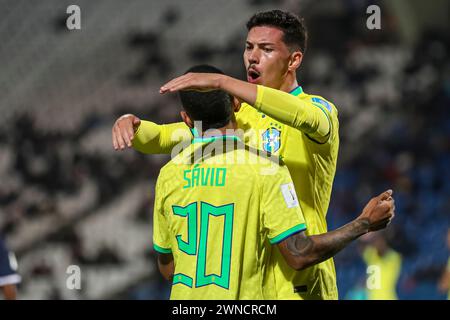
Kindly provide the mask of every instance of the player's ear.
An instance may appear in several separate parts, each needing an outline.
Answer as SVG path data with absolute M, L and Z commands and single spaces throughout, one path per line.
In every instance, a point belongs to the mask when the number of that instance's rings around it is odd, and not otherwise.
M 233 102 L 232 100 L 233 106 L 233 110 L 234 112 L 238 112 L 240 110 L 241 106 L 241 102 L 238 98 L 234 97 L 233 98 Z
M 290 71 L 295 71 L 300 67 L 303 57 L 303 53 L 299 51 L 294 51 L 291 55 L 289 63 L 289 67 L 288 67 Z
M 193 122 L 189 116 L 185 111 L 180 111 L 180 113 L 181 117 L 186 125 L 190 128 L 194 128 Z

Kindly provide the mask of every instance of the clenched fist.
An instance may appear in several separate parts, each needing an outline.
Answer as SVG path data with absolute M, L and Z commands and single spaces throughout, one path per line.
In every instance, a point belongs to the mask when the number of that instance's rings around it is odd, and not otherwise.
M 378 196 L 371 199 L 365 207 L 362 213 L 358 218 L 363 220 L 367 222 L 369 231 L 375 231 L 383 229 L 387 227 L 395 215 L 395 202 L 392 196 L 393 193 L 392 190 L 387 190 Z

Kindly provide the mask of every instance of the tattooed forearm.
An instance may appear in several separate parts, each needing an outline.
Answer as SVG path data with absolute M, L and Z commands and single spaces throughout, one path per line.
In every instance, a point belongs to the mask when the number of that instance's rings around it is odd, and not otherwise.
M 291 264 L 295 265 L 297 269 L 302 269 L 326 260 L 333 256 L 347 246 L 351 241 L 368 232 L 369 223 L 364 219 L 357 219 L 342 227 L 328 233 L 317 235 L 307 236 L 302 232 L 285 240 L 285 247 L 291 257 Z
M 303 233 L 301 233 L 296 236 L 288 238 L 287 241 L 287 248 L 292 255 L 295 256 L 304 256 L 308 254 L 308 252 L 312 251 L 313 243 L 313 242 L 310 237 L 307 236 Z

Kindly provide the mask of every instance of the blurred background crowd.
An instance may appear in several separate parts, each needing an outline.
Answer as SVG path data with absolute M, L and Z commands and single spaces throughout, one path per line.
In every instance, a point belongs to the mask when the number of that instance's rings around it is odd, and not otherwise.
M 159 96 L 159 86 L 194 64 L 209 63 L 238 78 L 245 79 L 242 57 L 246 33 L 245 22 L 255 12 L 277 8 L 294 12 L 305 18 L 309 31 L 309 47 L 298 76 L 299 82 L 305 91 L 323 96 L 336 104 L 339 112 L 341 142 L 337 170 L 328 217 L 329 230 L 334 229 L 356 217 L 369 198 L 387 188 L 394 189 L 397 215 L 392 225 L 383 233 L 361 239 L 338 254 L 335 258 L 340 299 L 448 299 L 443 276 L 449 256 L 450 193 L 450 49 L 449 2 L 337 0 L 326 1 L 298 0 L 239 0 L 217 1 L 198 0 L 132 1 L 106 0 L 50 1 L 0 0 L 0 114 L 0 236 L 16 255 L 22 280 L 18 288 L 18 299 L 166 299 L 170 290 L 157 271 L 152 242 L 153 187 L 160 168 L 170 156 L 146 156 L 133 151 L 114 152 L 111 142 L 111 127 L 118 116 L 128 112 L 158 123 L 178 121 L 179 104 L 176 96 Z M 382 291 L 366 290 L 372 272 L 366 266 L 376 264 L 390 277 L 383 277 Z M 66 7 L 77 3 L 81 9 L 81 30 L 68 31 Z M 68 265 L 81 266 L 82 290 L 69 290 L 66 286 Z M 381 8 L 381 30 L 368 30 L 366 8 L 373 3 Z

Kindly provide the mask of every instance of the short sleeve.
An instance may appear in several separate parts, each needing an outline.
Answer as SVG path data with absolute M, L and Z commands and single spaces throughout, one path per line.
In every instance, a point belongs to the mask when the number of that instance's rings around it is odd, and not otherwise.
M 288 170 L 285 166 L 281 166 L 272 174 L 261 176 L 263 181 L 263 199 L 262 203 L 263 221 L 264 225 L 268 230 L 269 240 L 271 244 L 276 244 L 280 242 L 294 234 L 306 230 L 306 225 L 305 220 L 301 210 L 294 186 Z
M 163 253 L 172 253 L 169 232 L 169 224 L 164 210 L 163 201 L 164 194 L 162 188 L 160 181 L 162 179 L 159 177 L 156 184 L 155 191 L 155 200 L 153 216 L 153 245 L 156 252 Z

